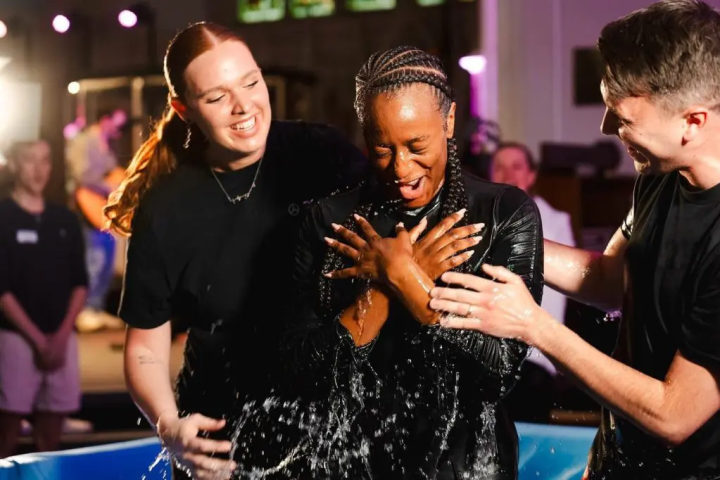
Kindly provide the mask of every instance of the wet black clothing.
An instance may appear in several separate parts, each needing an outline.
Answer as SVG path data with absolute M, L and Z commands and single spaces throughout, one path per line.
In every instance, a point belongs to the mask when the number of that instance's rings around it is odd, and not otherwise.
M 719 378 L 720 372 L 720 185 L 704 191 L 695 190 L 678 172 L 660 176 L 639 176 L 635 187 L 633 208 L 621 229 L 629 241 L 626 253 L 627 279 L 619 338 L 614 357 L 637 370 L 659 380 L 664 379 L 676 353 L 680 351 L 686 358 L 710 370 Z M 681 446 L 670 450 L 657 439 L 641 431 L 631 423 L 603 410 L 601 426 L 591 453 L 592 479 L 678 480 L 720 479 L 720 413 L 716 414 Z
M 367 162 L 361 152 L 333 128 L 300 122 L 272 122 L 265 154 L 261 161 L 243 170 L 217 174 L 217 180 L 203 161 L 185 161 L 172 173 L 160 179 L 144 197 L 133 221 L 133 232 L 129 242 L 124 289 L 119 316 L 131 326 L 138 328 L 156 328 L 172 318 L 190 325 L 183 366 L 178 378 L 177 393 L 179 408 L 184 413 L 200 413 L 215 418 L 230 417 L 235 405 L 267 397 L 276 378 L 278 332 L 282 331 L 282 317 L 277 313 L 289 290 L 294 252 L 302 203 L 329 195 L 340 186 L 357 184 L 364 176 Z M 230 203 L 217 181 L 232 197 L 248 192 L 255 181 L 255 185 L 248 199 L 235 204 Z
M 344 224 L 368 190 L 358 189 L 322 201 L 312 208 L 301 230 L 295 270 L 298 293 L 297 305 L 291 313 L 288 347 L 290 355 L 288 363 L 295 378 L 305 384 L 305 395 L 314 401 L 326 397 L 325 407 L 333 413 L 328 422 L 334 432 L 349 424 L 350 434 L 345 445 L 337 445 L 336 451 L 355 451 L 357 458 L 342 459 L 343 465 L 319 466 L 308 478 L 340 478 L 338 471 L 354 479 L 513 479 L 517 477 L 518 446 L 516 430 L 499 402 L 514 384 L 527 351 L 525 344 L 511 340 L 501 340 L 475 332 L 444 329 L 437 326 L 422 326 L 398 302 L 392 301 L 389 318 L 374 342 L 358 348 L 337 318 L 363 292 L 364 281 L 334 280 L 331 311 L 324 311 L 318 299 L 318 281 L 327 249 L 323 237 L 336 237 L 330 223 Z M 473 271 L 482 276 L 481 263 L 507 266 L 524 279 L 538 304 L 543 290 L 543 242 L 539 214 L 533 201 L 519 189 L 490 183 L 473 176 L 463 175 L 468 198 L 467 223 L 486 223 L 471 261 Z M 402 221 L 409 230 L 428 215 L 428 231 L 439 222 L 446 188 L 429 205 L 412 211 L 389 207 L 368 218 L 381 237 L 393 235 L 395 225 Z M 321 432 L 315 432 L 315 447 L 328 448 Z

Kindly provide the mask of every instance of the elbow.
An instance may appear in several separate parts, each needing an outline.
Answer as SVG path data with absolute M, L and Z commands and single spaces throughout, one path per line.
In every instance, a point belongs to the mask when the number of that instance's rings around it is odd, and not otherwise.
M 694 433 L 695 429 L 690 427 L 687 422 L 687 419 L 678 418 L 676 419 L 668 419 L 662 422 L 657 436 L 662 443 L 668 448 L 677 448 L 686 442 Z

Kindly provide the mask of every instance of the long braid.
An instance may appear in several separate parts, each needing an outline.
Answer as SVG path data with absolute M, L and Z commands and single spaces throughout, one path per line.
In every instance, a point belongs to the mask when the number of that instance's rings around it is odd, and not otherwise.
M 402 46 L 387 51 L 374 53 L 362 67 L 356 77 L 356 97 L 354 105 L 360 125 L 364 127 L 367 121 L 367 108 L 371 99 L 381 94 L 394 92 L 414 84 L 425 84 L 431 86 L 438 103 L 438 108 L 445 118 L 449 114 L 453 99 L 453 93 L 441 61 L 433 55 L 413 47 Z M 441 210 L 442 219 L 468 206 L 456 141 L 454 137 L 448 140 L 447 149 L 446 185 Z M 349 266 L 349 262 L 334 249 L 328 249 L 322 268 L 322 274 Z M 332 281 L 321 275 L 320 279 L 319 290 L 321 308 L 326 312 L 332 311 Z M 366 191 L 353 213 L 368 219 L 380 206 L 373 203 L 375 196 Z M 352 214 L 342 226 L 356 233 L 357 227 Z M 463 272 L 470 272 L 467 262 L 453 270 Z M 467 225 L 466 216 L 457 225 Z

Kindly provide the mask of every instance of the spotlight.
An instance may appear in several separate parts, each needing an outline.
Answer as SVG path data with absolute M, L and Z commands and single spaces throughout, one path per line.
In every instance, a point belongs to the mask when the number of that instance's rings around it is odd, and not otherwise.
M 0 19 L 0 38 L 4 38 L 8 33 L 8 28 L 6 24 L 2 21 Z
M 52 25 L 55 31 L 62 34 L 67 32 L 70 29 L 71 23 L 67 16 L 62 15 L 58 15 L 53 18 Z
M 149 25 L 155 22 L 155 11 L 145 2 L 141 2 L 123 9 L 118 16 L 118 20 L 121 25 L 126 28 L 131 28 L 139 24 L 144 25 Z
M 135 26 L 138 22 L 138 16 L 134 11 L 126 9 L 120 12 L 118 16 L 118 20 L 121 25 L 126 28 L 131 28 Z
M 467 71 L 470 75 L 478 74 L 484 71 L 487 63 L 486 59 L 483 55 L 477 54 L 472 54 L 460 58 L 459 63 L 460 67 Z
M 80 85 L 78 82 L 74 81 L 69 83 L 67 89 L 70 94 L 74 95 L 80 92 Z

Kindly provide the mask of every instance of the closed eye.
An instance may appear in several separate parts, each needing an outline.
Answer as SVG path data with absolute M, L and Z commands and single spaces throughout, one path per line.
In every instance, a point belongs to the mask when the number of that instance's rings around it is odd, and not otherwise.
M 207 103 L 211 104 L 216 103 L 217 103 L 225 97 L 225 95 L 224 94 L 219 96 L 208 100 Z
M 257 80 L 245 86 L 245 88 L 249 88 L 248 89 L 252 88 L 258 84 L 259 82 L 259 80 Z

